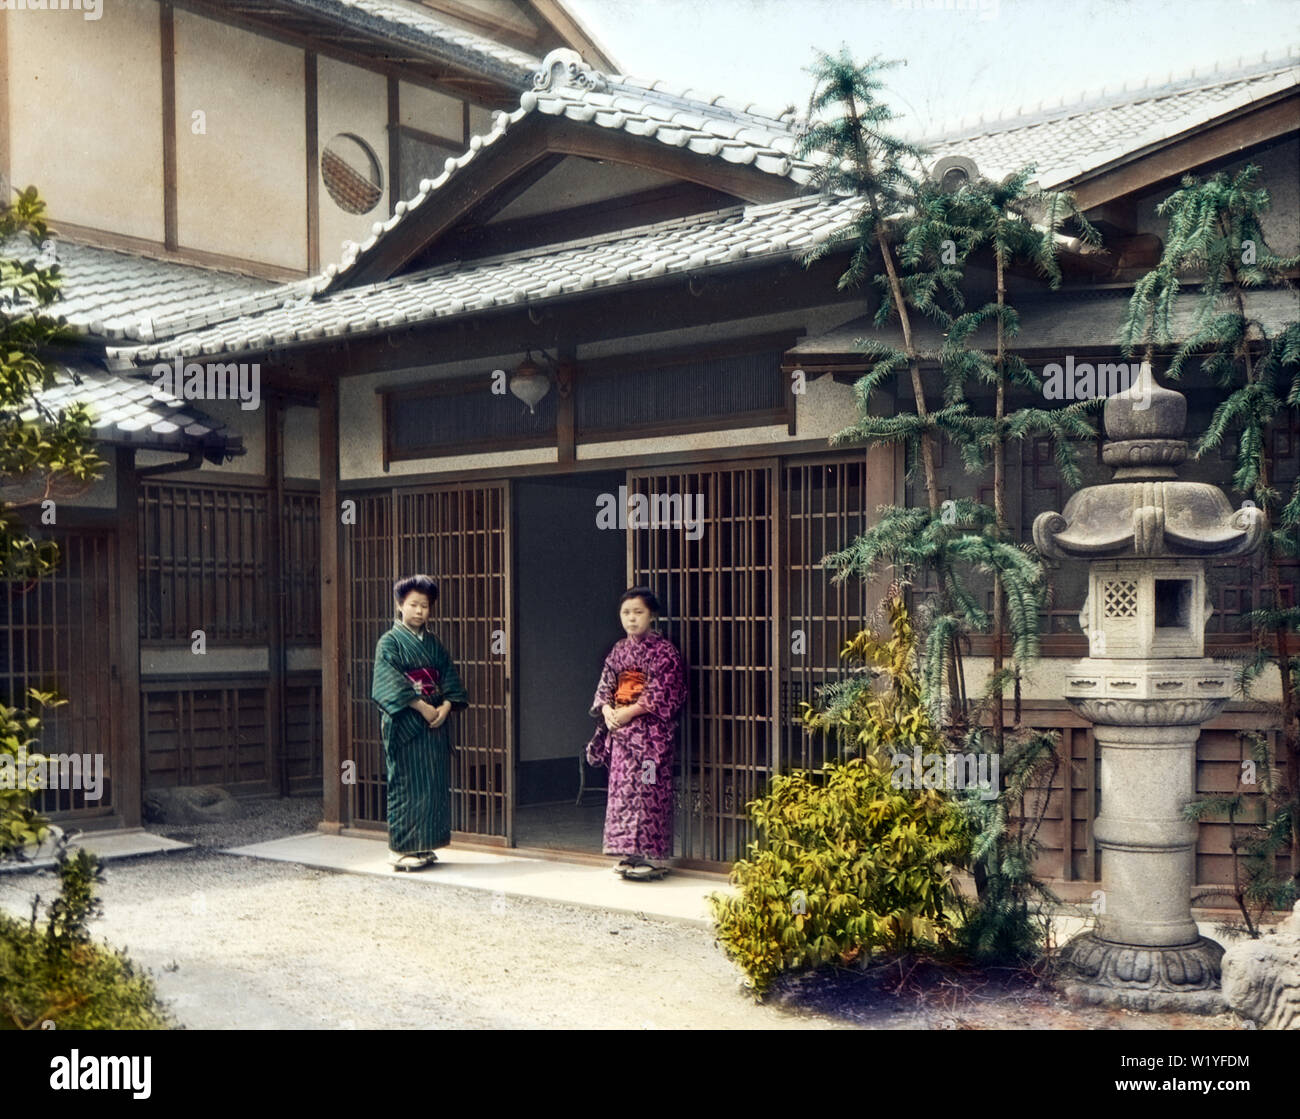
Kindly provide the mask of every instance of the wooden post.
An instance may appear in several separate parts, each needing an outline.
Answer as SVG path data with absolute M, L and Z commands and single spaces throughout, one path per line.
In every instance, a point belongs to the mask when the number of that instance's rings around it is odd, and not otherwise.
M 117 577 L 117 628 L 115 658 L 117 662 L 118 710 L 110 722 L 117 727 L 116 756 L 111 760 L 117 806 L 124 828 L 141 827 L 141 786 L 144 767 L 144 744 L 141 731 L 141 711 L 139 617 L 139 546 L 138 479 L 135 472 L 135 450 L 130 447 L 118 447 L 115 454 Z
M 306 174 L 306 260 L 308 273 L 316 274 L 321 267 L 319 193 L 318 77 L 316 52 L 307 51 L 304 55 Z
M 320 498 L 322 689 L 321 696 L 323 768 L 323 821 L 319 829 L 336 835 L 343 824 L 341 798 L 341 765 L 343 760 L 346 675 L 343 670 L 342 648 L 344 639 L 340 571 L 339 448 L 338 443 L 339 422 L 338 383 L 335 373 L 327 369 L 319 394 L 319 452 Z
M 178 187 L 178 161 L 176 127 L 176 86 L 174 12 L 171 2 L 162 2 L 159 7 L 160 30 L 162 105 L 162 150 L 164 201 L 164 243 L 167 250 L 176 250 L 179 245 L 177 197 Z
M 285 620 L 287 576 L 284 565 L 283 530 L 284 495 L 283 460 L 283 401 L 273 396 L 267 400 L 266 421 L 266 470 L 269 478 L 268 511 L 268 575 L 270 590 L 270 614 L 268 620 L 268 691 L 267 714 L 271 739 L 272 761 L 277 774 L 268 778 L 277 780 L 281 797 L 290 795 L 289 764 L 286 728 Z

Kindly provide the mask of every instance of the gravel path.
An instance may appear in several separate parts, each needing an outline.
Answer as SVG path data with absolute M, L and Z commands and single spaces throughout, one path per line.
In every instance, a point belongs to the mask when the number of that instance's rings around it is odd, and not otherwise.
M 1233 1017 L 1205 1018 L 1068 1007 L 1053 995 L 1003 979 L 919 973 L 899 998 L 886 972 L 823 974 L 791 979 L 764 1005 L 755 1004 L 737 983 L 738 975 L 704 928 L 446 885 L 435 889 L 408 878 L 348 874 L 223 854 L 218 848 L 309 831 L 320 818 L 320 800 L 246 801 L 241 819 L 219 824 L 151 829 L 198 845 L 195 850 L 112 861 L 101 893 L 106 911 L 93 931 L 151 971 L 179 1024 L 191 1029 L 570 1028 L 625 1029 L 918 1028 L 1233 1029 Z M 50 871 L 0 875 L 0 907 L 19 915 L 28 912 L 33 891 L 52 897 L 56 884 Z

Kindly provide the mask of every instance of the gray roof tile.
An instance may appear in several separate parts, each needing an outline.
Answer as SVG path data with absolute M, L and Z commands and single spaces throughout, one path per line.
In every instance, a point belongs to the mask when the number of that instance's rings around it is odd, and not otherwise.
M 56 364 L 54 386 L 35 394 L 40 405 L 54 413 L 75 403 L 84 404 L 90 413 L 92 427 L 100 441 L 172 452 L 202 450 L 213 463 L 244 453 L 241 438 L 188 403 L 155 386 L 155 382 L 140 375 L 114 373 L 85 362 Z M 30 408 L 25 418 L 35 418 L 39 410 Z
M 1284 58 L 1258 61 L 1231 74 L 1193 76 L 1156 89 L 1084 96 L 1075 102 L 1021 116 L 959 128 L 937 139 L 922 141 L 936 159 L 948 155 L 963 155 L 975 161 L 980 174 L 995 180 L 1030 163 L 1036 164 L 1035 180 L 1045 189 L 1059 187 L 1148 147 L 1300 84 L 1300 49 L 1292 48 Z
M 855 208 L 852 201 L 814 196 L 790 201 L 711 212 L 562 245 L 547 246 L 486 259 L 440 265 L 425 272 L 350 289 L 319 293 L 312 301 L 292 300 L 277 308 L 159 342 L 112 352 L 141 364 L 192 354 L 259 350 L 304 338 L 354 335 L 468 313 L 476 308 L 530 303 L 596 287 L 629 284 L 750 259 L 759 260 L 790 254 L 792 245 L 809 243 L 818 229 L 843 223 Z

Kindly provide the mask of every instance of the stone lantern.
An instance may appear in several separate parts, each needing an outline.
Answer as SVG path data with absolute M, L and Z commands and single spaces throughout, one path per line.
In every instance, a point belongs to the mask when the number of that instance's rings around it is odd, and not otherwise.
M 1086 560 L 1089 565 L 1088 595 L 1078 620 L 1089 640 L 1089 657 L 1067 666 L 1065 697 L 1075 711 L 1092 723 L 1100 751 L 1100 810 L 1092 832 L 1102 852 L 1102 907 L 1097 931 L 1073 938 L 1062 950 L 1064 989 L 1089 1001 L 1149 1010 L 1172 1009 L 1211 1012 L 1220 1010 L 1220 944 L 1199 935 L 1190 908 L 1197 826 L 1183 818 L 1183 807 L 1195 797 L 1195 751 L 1201 725 L 1218 713 L 1231 695 L 1231 668 L 1204 656 L 1204 629 L 1212 609 L 1206 586 L 1206 558 L 1247 554 L 1259 548 L 1266 527 L 1262 512 L 1250 504 L 1234 512 L 1220 488 L 1178 479 L 1175 467 L 1185 459 L 1186 400 L 1181 394 L 1156 384 L 1146 363 L 1129 390 L 1106 400 L 1104 462 L 1115 469 L 1114 481 L 1077 491 L 1061 513 L 1042 513 L 1033 524 L 1033 539 L 1040 552 L 1057 560 Z

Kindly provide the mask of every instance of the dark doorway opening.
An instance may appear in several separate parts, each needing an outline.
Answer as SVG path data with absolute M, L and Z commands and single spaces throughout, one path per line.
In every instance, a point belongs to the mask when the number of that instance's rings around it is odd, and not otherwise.
M 516 695 L 517 699 L 515 845 L 599 854 L 605 810 L 605 771 L 583 766 L 582 753 L 597 724 L 587 713 L 606 653 L 623 634 L 618 619 L 618 600 L 627 583 L 627 543 L 625 531 L 599 528 L 596 516 L 601 495 L 616 495 L 627 480 L 622 472 L 602 472 L 554 478 L 525 478 L 515 482 Z

